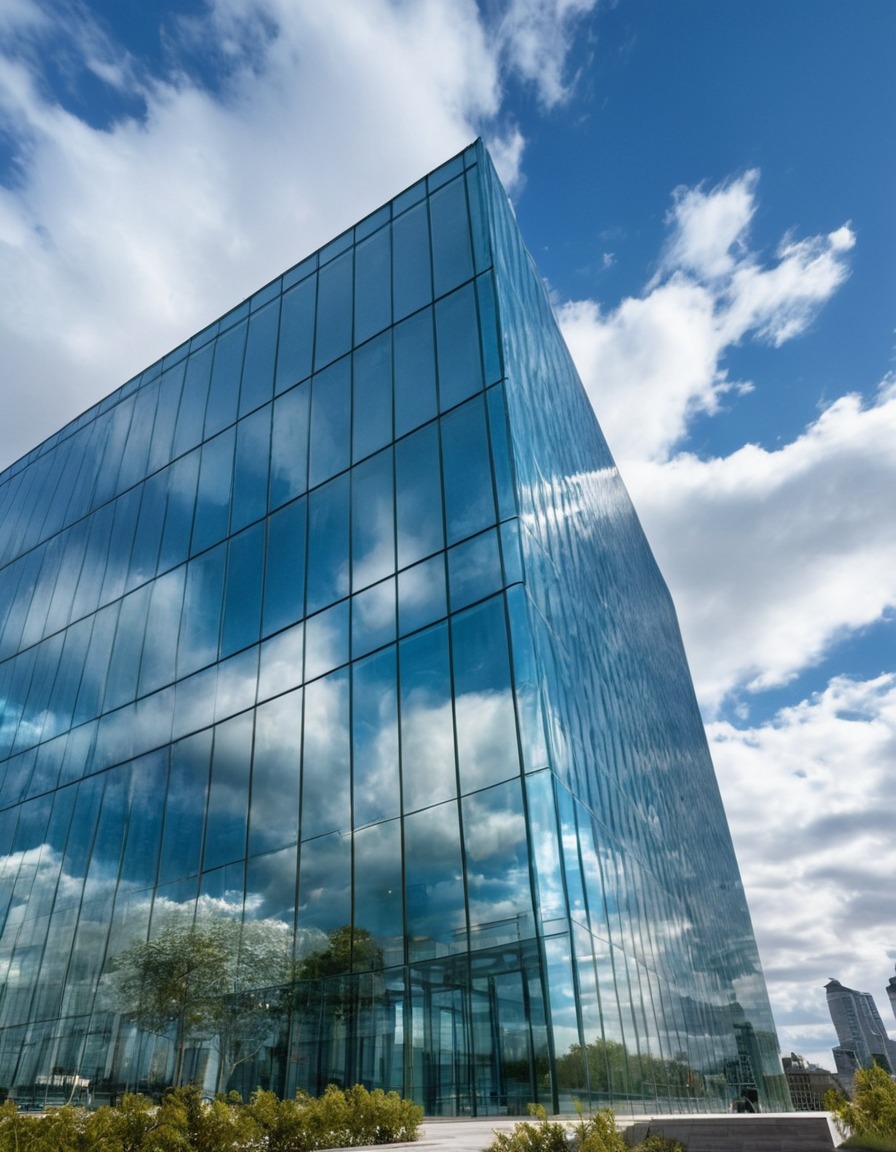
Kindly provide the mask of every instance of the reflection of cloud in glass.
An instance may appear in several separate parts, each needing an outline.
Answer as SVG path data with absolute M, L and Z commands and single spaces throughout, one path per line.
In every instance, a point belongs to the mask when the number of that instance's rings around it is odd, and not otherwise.
M 472 692 L 457 696 L 455 701 L 458 753 L 462 792 L 472 791 L 517 775 L 519 771 L 516 726 L 512 693 L 507 689 L 499 692 Z
M 522 523 L 538 537 L 557 532 L 556 517 L 576 520 L 576 532 L 589 536 L 600 519 L 618 519 L 632 514 L 630 501 L 615 466 L 567 475 L 556 475 L 549 480 L 542 480 L 538 487 L 519 484 Z

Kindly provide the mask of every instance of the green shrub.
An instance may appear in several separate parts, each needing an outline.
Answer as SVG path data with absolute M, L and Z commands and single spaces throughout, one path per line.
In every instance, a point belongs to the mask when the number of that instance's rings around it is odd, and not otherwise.
M 510 1133 L 497 1133 L 485 1152 L 686 1152 L 686 1147 L 676 1140 L 657 1134 L 650 1135 L 634 1149 L 630 1148 L 616 1125 L 615 1116 L 612 1110 L 604 1109 L 588 1114 L 577 1104 L 578 1120 L 570 1123 L 548 1121 L 546 1111 L 542 1106 L 529 1104 L 529 1112 L 538 1119 L 539 1123 L 519 1122 Z
M 538 1124 L 522 1121 L 516 1124 L 510 1133 L 495 1132 L 495 1137 L 485 1152 L 569 1152 L 568 1127 L 565 1123 L 548 1121 L 546 1111 L 542 1106 L 529 1104 L 529 1113 L 538 1119 Z
M 279 1099 L 274 1092 L 267 1091 L 258 1091 L 253 1095 L 249 1104 L 244 1107 L 261 1134 L 264 1148 L 269 1152 L 304 1152 L 308 1147 L 302 1116 L 302 1105 L 299 1100 Z
M 603 1109 L 586 1116 L 577 1104 L 579 1118 L 573 1127 L 575 1144 L 580 1152 L 631 1152 L 622 1135 L 617 1128 L 613 1111 L 609 1109 Z
M 831 1092 L 825 1095 L 824 1107 L 833 1113 L 835 1122 L 842 1135 L 851 1137 L 851 1146 L 871 1148 L 871 1142 L 896 1144 L 896 1082 L 877 1064 L 870 1068 L 860 1070 L 856 1073 L 853 1100 L 849 1101 L 839 1093 Z
M 686 1152 L 686 1147 L 683 1143 L 672 1137 L 657 1133 L 649 1134 L 637 1146 L 634 1152 Z
M 356 1085 L 344 1093 L 350 1117 L 350 1144 L 340 1146 L 377 1145 L 416 1140 L 423 1117 L 423 1108 L 404 1098 L 394 1091 L 387 1093 L 380 1089 L 375 1089 L 371 1092 L 361 1085 Z
M 314 1152 L 323 1149 L 415 1140 L 423 1117 L 423 1109 L 393 1093 L 369 1092 L 360 1085 L 344 1092 L 332 1086 L 319 1099 L 300 1094 L 295 1100 L 279 1100 L 273 1092 L 257 1092 L 247 1106 L 233 1096 L 205 1102 L 197 1085 L 170 1090 L 158 1106 L 143 1096 L 126 1095 L 117 1107 L 103 1107 L 92 1113 L 68 1106 L 41 1116 L 20 1115 L 12 1101 L 0 1105 L 0 1152 Z

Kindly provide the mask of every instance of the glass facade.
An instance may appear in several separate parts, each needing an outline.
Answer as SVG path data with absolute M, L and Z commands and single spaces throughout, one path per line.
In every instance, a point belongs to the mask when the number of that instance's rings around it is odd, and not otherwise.
M 19 1099 L 46 1095 L 56 1083 L 88 1084 L 95 1100 L 191 1078 L 212 1090 L 318 1091 L 329 1082 L 396 1088 L 436 1114 L 524 1113 L 530 1100 L 556 1111 L 578 1101 L 630 1111 L 726 1109 L 743 1090 L 776 1109 L 790 1106 L 749 916 L 669 597 L 577 377 L 487 154 L 478 142 L 162 359 L 0 474 L 0 1085 Z

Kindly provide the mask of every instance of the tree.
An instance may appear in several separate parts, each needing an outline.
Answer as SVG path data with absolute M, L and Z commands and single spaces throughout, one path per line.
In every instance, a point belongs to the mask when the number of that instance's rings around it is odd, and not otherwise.
M 825 1095 L 824 1106 L 834 1114 L 835 1122 L 843 1135 L 851 1134 L 859 1139 L 896 1142 L 896 1083 L 880 1065 L 875 1064 L 870 1068 L 856 1071 L 853 1098 L 851 1102 L 839 1093 L 830 1092 Z
M 280 1005 L 279 990 L 288 980 L 289 947 L 287 927 L 276 921 L 241 922 L 231 919 L 205 920 L 188 927 L 169 926 L 149 941 L 133 944 L 112 961 L 112 994 L 121 1012 L 145 1030 L 160 1035 L 174 1034 L 175 1064 L 172 1081 L 175 1086 L 182 1084 L 186 1046 L 201 1041 L 214 1042 L 220 1053 L 218 1087 L 223 1088 L 236 1066 L 255 1055 L 272 1031 Z

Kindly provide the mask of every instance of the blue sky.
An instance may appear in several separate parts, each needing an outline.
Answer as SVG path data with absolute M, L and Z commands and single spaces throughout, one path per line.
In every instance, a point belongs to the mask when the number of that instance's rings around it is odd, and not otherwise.
M 524 236 L 546 280 L 581 374 L 674 595 L 748 892 L 782 1045 L 829 1065 L 834 1036 L 822 994 L 828 976 L 875 994 L 886 1020 L 885 986 L 896 959 L 896 535 L 896 377 L 893 366 L 896 289 L 895 7 L 890 0 L 436 0 L 95 0 L 5 0 L 0 7 L 0 345 L 3 367 L 0 466 L 11 461 L 185 337 L 481 134 L 510 189 Z

